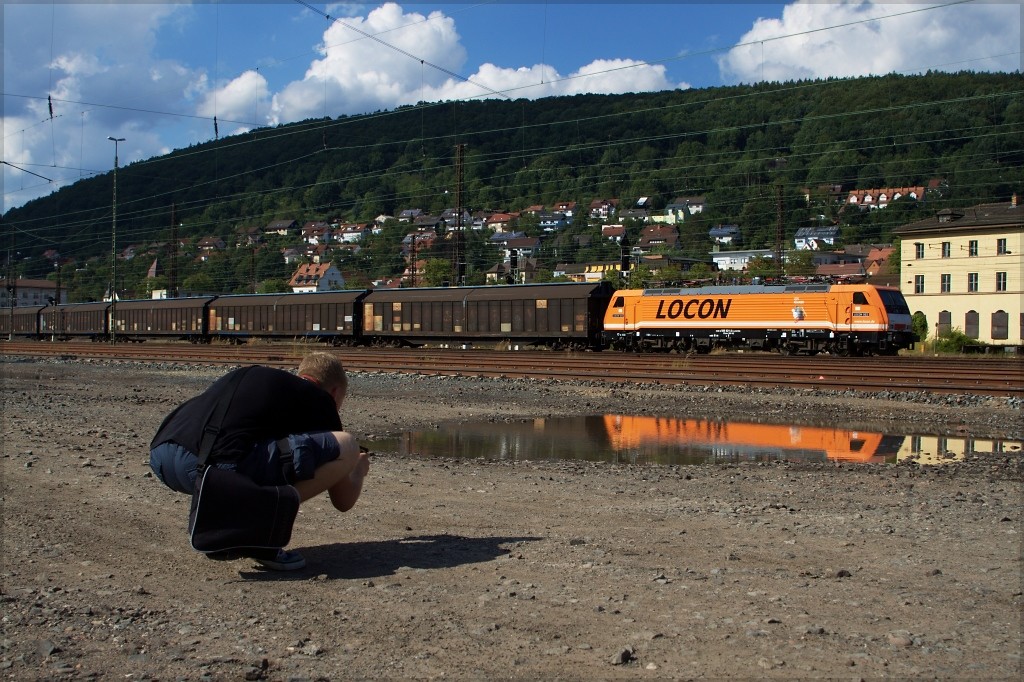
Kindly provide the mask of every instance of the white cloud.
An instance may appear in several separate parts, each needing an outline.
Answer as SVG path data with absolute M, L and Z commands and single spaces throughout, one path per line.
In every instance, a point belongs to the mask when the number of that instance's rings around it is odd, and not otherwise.
M 801 0 L 786 7 L 781 19 L 761 19 L 738 41 L 738 45 L 718 60 L 723 80 L 727 82 L 753 82 L 910 73 L 934 70 L 1014 71 L 1020 68 L 1021 12 L 1019 3 L 973 3 L 943 7 L 895 2 L 885 4 L 862 0 L 831 2 Z
M 26 172 L 4 168 L 4 210 L 98 171 L 111 168 L 114 153 L 108 135 L 131 138 L 129 144 L 121 144 L 121 162 L 159 154 L 161 128 L 166 126 L 167 117 L 143 112 L 182 112 L 182 91 L 195 76 L 180 63 L 155 57 L 158 30 L 190 12 L 186 5 L 60 3 L 56 5 L 16 4 L 4 5 L 4 91 L 18 96 L 5 98 L 3 122 L 5 159 L 16 159 L 29 171 L 55 180 L 51 185 Z M 53 118 L 47 97 L 52 97 Z
M 317 116 L 358 113 L 416 101 L 418 92 L 444 77 L 442 69 L 454 72 L 461 68 L 466 56 L 451 18 L 434 11 L 427 16 L 413 12 L 405 13 L 400 6 L 390 3 L 372 10 L 366 17 L 356 16 L 337 19 L 324 32 L 320 58 L 311 63 L 303 79 L 290 83 L 274 96 L 272 123 L 288 122 Z
M 221 135 L 243 132 L 263 123 L 270 109 L 271 97 L 267 87 L 267 81 L 258 71 L 248 70 L 221 86 L 205 93 L 196 109 L 197 115 L 209 118 L 217 117 L 218 121 L 236 123 L 231 129 L 226 128 L 220 131 Z
M 365 18 L 358 16 L 336 20 L 323 34 L 322 57 L 312 63 L 302 80 L 290 83 L 274 96 L 272 124 L 342 113 L 352 114 L 423 102 L 501 96 L 533 98 L 582 93 L 622 93 L 670 89 L 686 86 L 668 81 L 664 67 L 625 59 L 597 60 L 564 77 L 547 64 L 509 68 L 483 62 L 469 77 L 461 77 L 467 57 L 453 18 L 434 11 L 428 15 L 404 11 L 398 4 L 389 3 L 371 11 Z

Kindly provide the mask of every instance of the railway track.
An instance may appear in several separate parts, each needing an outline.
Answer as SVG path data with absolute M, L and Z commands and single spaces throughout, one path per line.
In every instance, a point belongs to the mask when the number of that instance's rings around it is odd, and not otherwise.
M 685 384 L 844 390 L 970 394 L 1024 398 L 1024 362 L 1019 358 L 946 358 L 922 356 L 847 358 L 823 356 L 793 358 L 768 354 L 678 355 L 671 354 L 569 353 L 542 351 L 497 351 L 440 349 L 334 348 L 351 371 L 411 373 L 433 375 L 527 378 L 546 380 L 582 380 L 661 385 Z M 221 365 L 256 364 L 295 367 L 303 354 L 318 346 L 296 343 L 200 346 L 170 343 L 116 344 L 70 342 L 9 341 L 0 343 L 0 355 L 11 356 Z

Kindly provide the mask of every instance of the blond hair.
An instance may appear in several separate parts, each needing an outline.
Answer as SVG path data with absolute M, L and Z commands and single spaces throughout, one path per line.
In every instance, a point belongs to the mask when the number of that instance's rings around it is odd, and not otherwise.
M 314 379 L 326 390 L 330 391 L 336 388 L 340 389 L 343 396 L 347 393 L 347 375 L 341 360 L 333 354 L 322 351 L 314 351 L 303 357 L 298 369 L 298 375 Z

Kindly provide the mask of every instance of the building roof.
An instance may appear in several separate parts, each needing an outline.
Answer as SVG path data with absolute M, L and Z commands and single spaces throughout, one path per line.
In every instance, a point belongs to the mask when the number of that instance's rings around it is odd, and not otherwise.
M 630 209 L 624 209 L 618 213 L 621 219 L 639 219 L 646 218 L 650 215 L 646 209 L 632 208 Z
M 705 195 L 700 195 L 698 196 L 681 196 L 674 198 L 672 202 L 669 203 L 668 207 L 675 207 L 693 205 L 701 205 L 705 203 Z
M 318 263 L 304 263 L 299 265 L 289 282 L 289 286 L 294 287 L 315 285 L 327 272 L 333 266 L 330 261 Z
M 520 238 L 508 239 L 505 245 L 510 248 L 536 248 L 540 246 L 540 239 L 535 237 L 518 237 Z
M 815 274 L 822 276 L 837 278 L 861 278 L 865 276 L 865 271 L 861 263 L 835 263 L 831 264 L 823 264 L 816 267 Z
M 897 187 L 861 190 L 854 190 L 849 193 L 848 200 L 851 203 L 868 203 L 877 202 L 883 194 L 888 201 L 898 197 L 909 196 L 913 196 L 919 199 L 923 198 L 924 194 L 924 186 L 909 186 L 907 187 Z
M 1024 222 L 1024 209 L 1018 204 L 1015 196 L 1010 202 L 1004 203 L 982 204 L 964 209 L 943 209 L 931 217 L 894 229 L 893 234 L 907 237 L 934 232 L 951 231 L 970 231 L 985 228 L 1012 226 L 1020 227 Z
M 678 238 L 678 231 L 675 227 L 666 225 L 654 225 L 643 228 L 641 235 L 641 239 L 646 238 L 663 238 L 674 237 Z
M 533 258 L 519 258 L 517 268 L 520 272 L 531 273 L 536 272 L 539 268 L 537 260 Z M 489 274 L 500 274 L 510 273 L 512 269 L 511 262 L 507 261 L 497 263 L 485 272 Z
M 738 225 L 717 225 L 709 229 L 709 235 L 711 238 L 724 237 L 732 237 L 740 235 L 740 229 Z
M 795 235 L 796 238 L 806 238 L 817 239 L 838 238 L 841 229 L 837 226 L 813 226 L 811 227 L 802 227 L 798 229 Z

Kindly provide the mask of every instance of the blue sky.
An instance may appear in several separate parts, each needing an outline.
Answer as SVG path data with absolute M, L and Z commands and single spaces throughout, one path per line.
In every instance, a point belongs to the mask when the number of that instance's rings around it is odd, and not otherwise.
M 585 92 L 613 93 L 711 87 L 739 83 L 941 70 L 1021 71 L 1021 5 L 1013 0 L 932 3 L 800 0 L 792 3 L 663 1 L 647 3 L 607 2 L 481 1 L 323 4 L 280 0 L 177 3 L 4 0 L 3 211 L 113 166 L 113 137 L 126 139 L 117 146 L 122 165 L 214 138 L 215 130 L 222 137 L 258 126 L 387 109 L 416 102 L 489 97 L 532 98 Z

